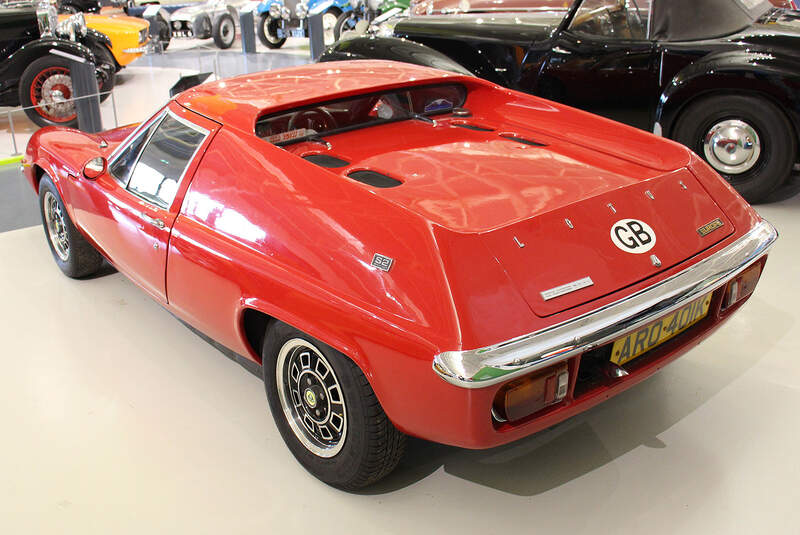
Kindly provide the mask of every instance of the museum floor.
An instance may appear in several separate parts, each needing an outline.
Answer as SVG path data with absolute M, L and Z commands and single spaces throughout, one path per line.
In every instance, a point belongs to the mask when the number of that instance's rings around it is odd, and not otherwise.
M 737 316 L 710 339 L 650 379 L 614 399 L 547 431 L 501 448 L 471 452 L 413 439 L 401 465 L 388 479 L 362 493 L 345 493 L 325 486 L 300 468 L 284 445 L 269 414 L 262 382 L 187 329 L 123 276 L 109 268 L 102 276 L 78 281 L 63 276 L 51 258 L 36 212 L 36 201 L 14 165 L 0 168 L 0 334 L 5 346 L 0 384 L 0 417 L 4 431 L 0 446 L 0 532 L 8 534 L 65 533 L 331 533 L 763 533 L 796 534 L 800 520 L 800 416 L 800 271 L 800 179 L 796 178 L 775 202 L 756 207 L 781 233 L 756 293 Z

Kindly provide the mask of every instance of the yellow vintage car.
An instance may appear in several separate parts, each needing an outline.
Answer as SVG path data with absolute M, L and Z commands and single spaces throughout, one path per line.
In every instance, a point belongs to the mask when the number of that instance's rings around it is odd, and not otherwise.
M 117 71 L 123 67 L 129 64 L 144 53 L 149 41 L 149 22 L 143 19 L 124 15 L 118 15 L 108 16 L 87 13 L 83 15 L 87 27 L 105 35 L 110 40 L 110 45 L 102 46 L 102 50 L 91 50 L 96 55 L 100 55 L 103 60 L 113 60 Z M 70 15 L 59 15 L 59 22 L 68 19 Z

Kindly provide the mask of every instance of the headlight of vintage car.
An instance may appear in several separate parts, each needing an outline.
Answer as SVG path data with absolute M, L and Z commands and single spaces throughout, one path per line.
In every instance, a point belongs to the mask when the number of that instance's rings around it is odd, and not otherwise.
M 61 37 L 74 41 L 81 37 L 85 36 L 87 32 L 87 27 L 83 13 L 76 13 L 63 20 L 57 24 L 56 34 Z
M 291 18 L 291 14 L 290 10 L 286 7 L 282 5 L 280 12 L 280 16 L 285 20 L 290 20 Z
M 38 2 L 36 9 L 37 20 L 40 32 L 40 36 L 45 36 L 52 35 L 56 30 L 58 23 L 57 9 L 56 9 L 54 1 L 45 1 Z
M 369 10 L 374 12 L 378 10 L 382 4 L 382 0 L 366 0 L 367 7 Z
M 269 10 L 269 15 L 270 17 L 275 19 L 280 18 L 281 12 L 281 6 L 277 4 L 274 3 L 270 5 Z
M 305 19 L 308 13 L 308 6 L 303 2 L 299 2 L 301 3 L 298 3 L 295 9 L 295 13 L 299 19 Z

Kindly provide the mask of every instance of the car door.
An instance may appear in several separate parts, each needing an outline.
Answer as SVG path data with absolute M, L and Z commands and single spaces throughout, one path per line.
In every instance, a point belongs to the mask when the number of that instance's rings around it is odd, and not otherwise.
M 106 172 L 94 180 L 80 179 L 84 186 L 75 197 L 73 205 L 82 228 L 99 246 L 117 268 L 162 303 L 166 303 L 165 275 L 169 237 L 188 185 L 205 148 L 219 125 L 209 120 L 172 103 L 121 145 L 110 159 Z
M 556 36 L 538 84 L 537 94 L 588 111 L 644 129 L 650 130 L 658 86 L 658 66 L 655 43 L 648 39 L 649 19 L 651 0 L 584 0 L 567 27 Z

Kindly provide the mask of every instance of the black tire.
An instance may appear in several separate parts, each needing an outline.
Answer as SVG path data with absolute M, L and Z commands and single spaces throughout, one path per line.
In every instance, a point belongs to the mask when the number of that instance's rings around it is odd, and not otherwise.
M 335 36 L 335 30 L 338 19 L 342 13 L 341 10 L 335 7 L 332 7 L 322 14 L 324 45 L 328 46 L 334 43 L 337 39 Z M 326 32 L 325 25 L 328 22 L 330 30 Z
M 282 322 L 274 322 L 267 330 L 262 352 L 265 388 L 273 417 L 285 443 L 302 466 L 317 478 L 330 485 L 347 490 L 354 490 L 374 483 L 387 475 L 396 467 L 405 450 L 406 436 L 396 429 L 382 409 L 364 374 L 350 359 L 329 346 Z M 337 452 L 331 456 L 320 456 L 304 444 L 290 425 L 278 392 L 279 385 L 276 370 L 281 354 L 299 355 L 284 349 L 288 347 L 303 351 L 325 363 L 333 373 L 322 375 L 329 381 L 333 381 L 340 389 L 331 390 L 319 389 L 322 393 L 328 392 L 328 412 L 333 415 L 333 405 L 341 405 L 344 416 L 343 433 Z M 305 394 L 314 387 L 308 386 L 297 406 L 307 407 Z M 288 385 L 291 379 L 286 375 L 285 391 L 286 399 L 292 399 Z M 341 390 L 341 403 L 334 402 L 334 393 Z M 324 394 L 315 399 L 313 395 L 315 408 L 318 400 L 324 400 Z M 305 384 L 301 374 L 297 380 L 298 384 Z M 292 360 L 284 360 L 284 367 L 290 366 Z M 329 422 L 333 421 L 330 415 L 324 416 Z M 319 370 L 318 360 L 313 369 Z
M 222 50 L 230 48 L 234 43 L 236 36 L 236 29 L 233 17 L 228 13 L 224 13 L 217 18 L 213 26 L 212 34 L 215 45 Z
M 788 119 L 782 111 L 769 101 L 757 97 L 734 95 L 726 95 L 704 98 L 690 104 L 680 115 L 673 132 L 673 139 L 684 144 L 702 157 L 750 203 L 760 202 L 787 179 L 797 156 L 797 145 L 794 131 Z M 758 137 L 760 148 L 760 154 L 752 168 L 740 173 L 726 173 L 717 162 L 709 161 L 704 150 L 704 140 L 706 136 L 715 125 L 728 120 L 742 121 L 752 127 Z
M 110 92 L 113 88 L 115 84 L 115 75 L 117 70 L 117 65 L 113 55 L 104 44 L 97 43 L 93 43 L 91 49 L 96 61 L 95 62 L 96 66 L 105 65 L 109 67 L 105 69 L 107 76 L 105 80 L 98 86 L 101 93 L 100 100 L 102 103 L 110 97 Z
M 342 33 L 353 29 L 358 21 L 358 19 L 352 11 L 351 12 L 341 13 L 337 19 L 333 32 L 335 41 L 340 41 Z
M 159 14 L 156 19 L 157 30 L 156 34 L 161 45 L 161 50 L 166 50 L 170 44 L 171 38 L 171 30 L 169 25 L 164 18 Z
M 70 219 L 58 191 L 49 176 L 45 173 L 40 180 L 39 189 L 39 207 L 46 238 L 54 259 L 63 273 L 69 277 L 74 278 L 86 277 L 98 271 L 103 262 L 103 258 L 83 236 Z M 60 243 L 59 247 L 63 247 L 63 242 L 57 237 L 63 233 L 67 245 L 65 249 L 57 249 L 56 243 Z M 57 207 L 59 216 L 48 215 L 48 211 L 52 211 L 52 207 Z M 58 220 L 60 223 L 51 223 Z
M 277 36 L 278 20 L 272 19 L 266 14 L 263 14 L 259 20 L 257 26 L 257 34 L 262 44 L 272 49 L 279 49 L 285 44 L 286 38 L 279 39 Z
M 62 105 L 49 107 L 41 107 L 39 111 L 28 107 L 36 105 L 46 104 L 50 102 L 49 97 L 32 89 L 35 83 L 39 85 L 40 80 L 47 78 L 46 72 L 56 71 L 52 75 L 66 76 L 63 81 L 64 88 L 63 97 L 72 98 L 71 78 L 68 82 L 70 66 L 70 60 L 52 54 L 48 54 L 31 62 L 24 71 L 19 81 L 18 91 L 20 104 L 25 108 L 25 113 L 31 121 L 40 126 L 61 126 L 76 127 L 78 123 L 74 103 L 70 103 Z M 38 95 L 32 98 L 32 93 Z
M 198 39 L 207 39 L 211 37 L 213 32 L 211 20 L 208 14 L 204 13 L 197 16 L 193 22 L 192 28 L 193 36 Z

